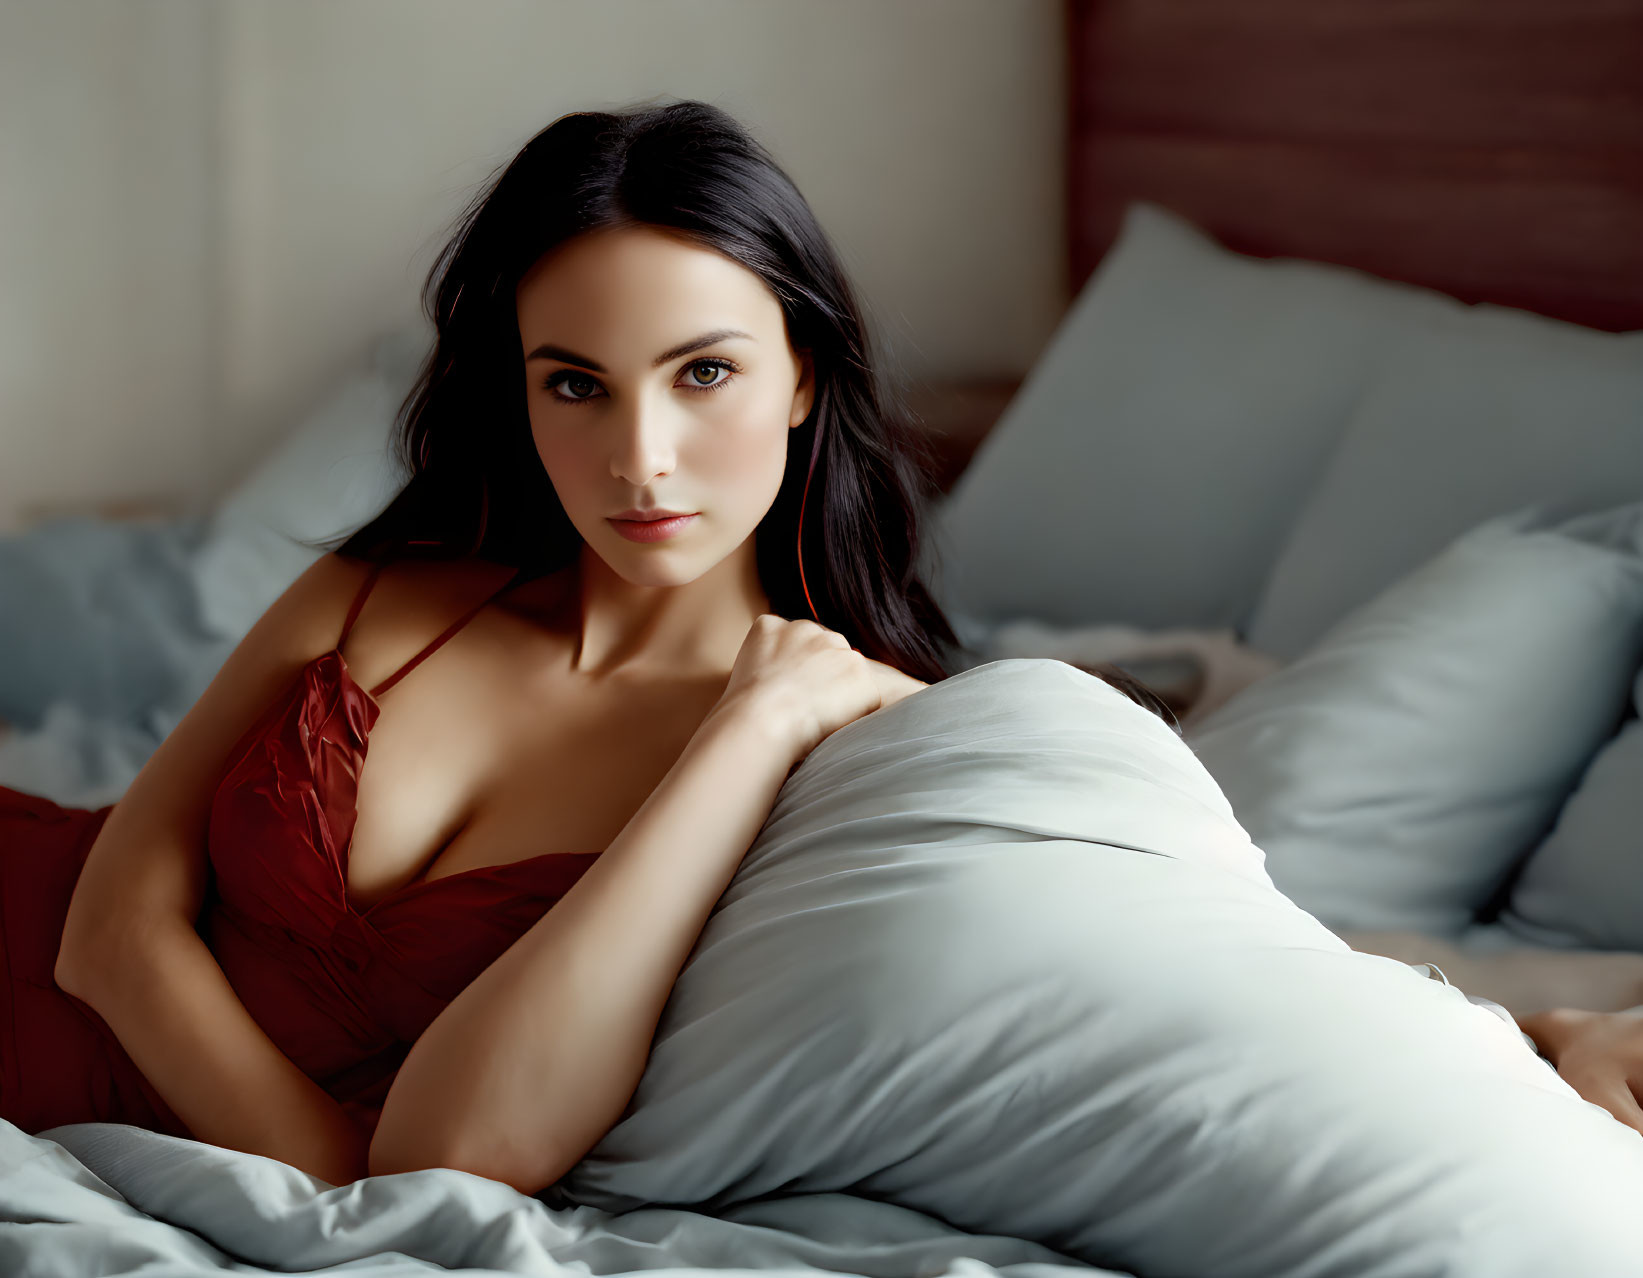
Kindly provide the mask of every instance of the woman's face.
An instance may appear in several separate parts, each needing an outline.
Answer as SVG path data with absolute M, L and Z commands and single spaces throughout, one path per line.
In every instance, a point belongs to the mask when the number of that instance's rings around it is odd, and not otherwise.
M 569 518 L 591 550 L 628 581 L 648 585 L 680 584 L 700 575 L 746 542 L 772 505 L 784 475 L 789 431 L 807 418 L 814 394 L 811 359 L 791 348 L 780 304 L 756 274 L 715 252 L 651 227 L 588 232 L 562 244 L 532 265 L 515 292 L 530 421 L 537 452 Z M 664 540 L 638 543 L 622 536 L 610 518 L 629 508 L 656 508 L 696 514 L 678 533 Z

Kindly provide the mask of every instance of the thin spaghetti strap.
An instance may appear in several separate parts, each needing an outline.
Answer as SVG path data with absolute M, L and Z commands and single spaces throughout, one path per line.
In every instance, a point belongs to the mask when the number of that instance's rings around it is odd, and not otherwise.
M 356 594 L 335 647 L 340 649 L 350 633 L 367 597 L 385 566 L 385 562 L 378 561 L 373 563 L 367 576 Z
M 519 579 L 523 572 L 522 568 L 516 570 L 500 587 L 474 605 L 450 625 L 416 655 L 385 680 L 369 691 L 372 699 L 378 699 L 433 653 L 498 596 L 506 591 Z

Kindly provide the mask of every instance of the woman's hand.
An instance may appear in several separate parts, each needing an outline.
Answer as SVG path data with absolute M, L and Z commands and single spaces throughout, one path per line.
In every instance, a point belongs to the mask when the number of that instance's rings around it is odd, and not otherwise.
M 866 662 L 871 675 L 877 683 L 881 699 L 881 710 L 930 685 L 887 664 L 868 658 Z
M 1519 1018 L 1519 1024 L 1561 1075 L 1583 1098 L 1603 1108 L 1622 1123 L 1643 1134 L 1643 1032 L 1643 1014 L 1635 1012 L 1598 1012 L 1565 1008 L 1555 1008 Z
M 845 636 L 808 619 L 787 619 L 767 612 L 756 617 L 745 637 L 720 700 L 710 713 L 747 714 L 762 725 L 794 761 L 802 761 L 818 743 L 839 728 L 882 707 L 881 680 L 866 657 L 852 647 Z

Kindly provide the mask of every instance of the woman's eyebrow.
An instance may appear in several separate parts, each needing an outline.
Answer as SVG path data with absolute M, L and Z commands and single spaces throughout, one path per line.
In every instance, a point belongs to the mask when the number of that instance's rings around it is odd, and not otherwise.
M 733 338 L 756 340 L 749 333 L 733 329 L 719 329 L 698 336 L 661 353 L 652 362 L 652 367 L 659 367 L 671 361 L 718 342 Z M 606 369 L 594 360 L 552 344 L 545 343 L 532 350 L 526 358 L 526 363 L 540 359 L 550 359 L 587 368 L 595 372 L 604 373 Z

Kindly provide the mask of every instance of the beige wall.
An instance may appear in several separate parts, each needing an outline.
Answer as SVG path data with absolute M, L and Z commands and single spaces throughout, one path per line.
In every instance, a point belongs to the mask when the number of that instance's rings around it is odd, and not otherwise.
M 244 470 L 387 329 L 419 323 L 418 287 L 450 224 L 479 186 L 535 132 L 565 112 L 690 96 L 714 102 L 747 123 L 792 175 L 840 249 L 878 332 L 907 379 L 1021 376 L 1048 340 L 1065 307 L 1062 178 L 1064 79 L 1060 0 L 244 0 L 0 0 L 0 526 L 12 526 L 42 505 L 148 495 L 202 501 Z
M 209 481 L 200 446 L 217 404 L 216 312 L 224 289 L 215 245 L 219 228 L 212 160 L 215 61 L 213 25 L 195 0 L 105 4 L 0 2 L 0 526 L 11 526 L 30 501 L 197 490 Z

